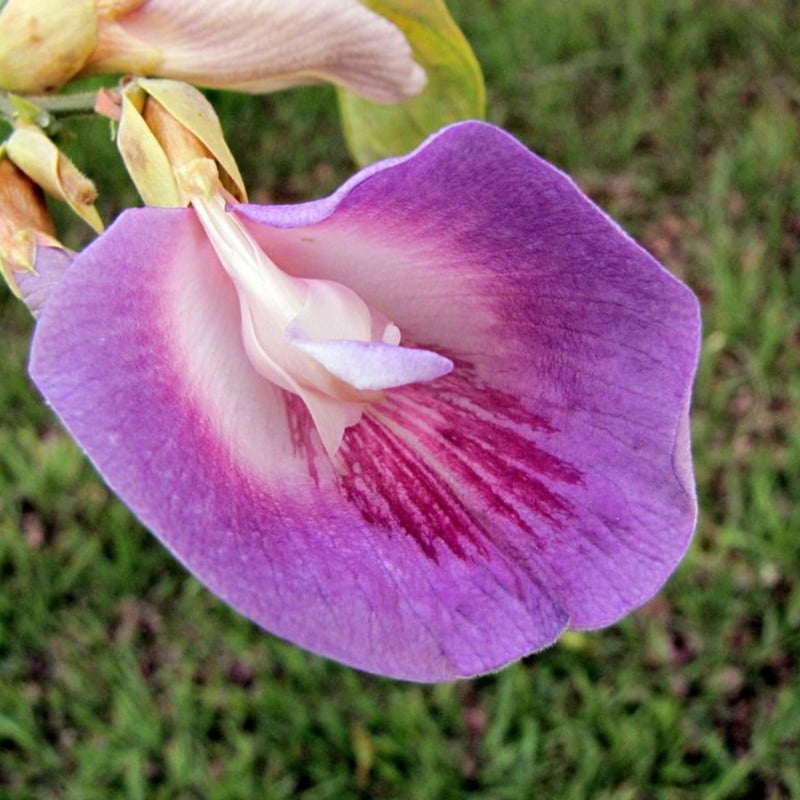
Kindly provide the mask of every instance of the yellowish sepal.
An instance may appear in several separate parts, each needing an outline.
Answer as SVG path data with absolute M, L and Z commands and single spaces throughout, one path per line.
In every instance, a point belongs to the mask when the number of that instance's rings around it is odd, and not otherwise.
M 18 272 L 35 272 L 36 246 L 62 247 L 54 237 L 54 229 L 45 205 L 41 189 L 7 157 L 6 147 L 3 143 L 0 147 L 0 273 L 14 294 L 20 298 L 20 293 L 14 274 Z
M 136 79 L 123 88 L 117 138 L 118 147 L 131 177 L 145 203 L 150 206 L 171 207 L 188 205 L 188 200 L 176 180 L 176 173 L 189 162 L 206 158 L 212 163 L 222 185 L 233 200 L 246 201 L 246 193 L 241 175 L 224 138 L 221 126 L 212 106 L 197 89 L 181 82 L 164 79 Z
M 64 202 L 96 232 L 100 233 L 103 229 L 103 223 L 94 205 L 97 194 L 94 186 L 38 127 L 31 126 L 22 126 L 14 130 L 6 143 L 6 156 L 48 194 L 56 199 Z
M 145 204 L 149 206 L 164 207 L 179 207 L 184 205 L 174 177 L 170 162 L 160 143 L 142 116 L 142 109 L 146 100 L 146 95 L 142 90 L 132 87 L 125 90 L 122 95 L 122 109 L 117 134 L 117 145 L 128 172 Z
M 247 198 L 244 182 L 234 158 L 225 140 L 223 130 L 213 107 L 200 91 L 188 84 L 168 79 L 143 79 L 137 81 L 138 85 L 150 96 L 156 99 L 166 110 L 204 145 L 223 172 L 222 179 L 225 186 L 237 200 L 245 202 Z
M 0 273 L 15 296 L 22 300 L 22 298 L 14 273 L 27 272 L 36 273 L 35 264 L 37 247 L 49 247 L 67 250 L 56 238 L 40 232 L 29 230 L 21 230 L 16 232 L 0 251 Z

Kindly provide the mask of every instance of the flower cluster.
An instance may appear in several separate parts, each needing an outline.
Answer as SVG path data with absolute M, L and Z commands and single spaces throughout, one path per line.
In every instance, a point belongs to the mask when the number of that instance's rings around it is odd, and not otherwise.
M 96 227 L 90 193 L 30 113 L 19 110 L 0 167 L 0 263 L 37 318 L 29 370 L 39 390 L 112 489 L 184 565 L 218 596 L 263 627 L 299 645 L 364 670 L 411 680 L 436 681 L 488 672 L 552 643 L 564 629 L 587 630 L 611 624 L 654 596 L 686 551 L 696 520 L 688 415 L 699 341 L 697 300 L 588 199 L 571 180 L 504 132 L 477 120 L 445 125 L 411 152 L 368 165 L 328 198 L 293 206 L 250 206 L 241 176 L 209 101 L 186 82 L 260 92 L 317 79 L 333 80 L 380 102 L 400 101 L 424 85 L 423 67 L 411 58 L 424 50 L 402 24 L 403 2 L 386 19 L 355 0 L 206 4 L 136 0 L 128 3 L 87 2 L 85 22 L 51 27 L 59 58 L 37 72 L 23 68 L 39 51 L 2 37 L 0 84 L 11 91 L 42 91 L 81 75 L 112 71 L 138 74 L 96 98 L 97 110 L 114 118 L 122 159 L 148 207 L 126 210 L 79 255 L 59 247 L 41 201 L 42 188 L 66 200 Z M 0 30 L 22 31 L 29 16 L 46 18 L 52 4 L 9 1 L 0 12 Z M 50 143 L 56 164 L 45 180 L 30 167 L 32 145 L 19 142 L 22 133 Z

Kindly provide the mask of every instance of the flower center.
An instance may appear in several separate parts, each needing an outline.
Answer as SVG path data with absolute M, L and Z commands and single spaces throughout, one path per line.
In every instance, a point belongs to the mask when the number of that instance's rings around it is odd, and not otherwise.
M 354 291 L 336 281 L 296 278 L 280 269 L 261 248 L 235 214 L 227 211 L 224 197 L 218 192 L 207 194 L 191 193 L 191 203 L 222 265 L 237 290 L 240 308 L 242 340 L 249 360 L 259 374 L 281 388 L 300 396 L 310 413 L 328 455 L 333 458 L 341 442 L 345 428 L 358 423 L 366 405 L 380 400 L 384 390 L 422 381 L 430 381 L 453 370 L 453 362 L 431 351 L 399 346 L 401 337 L 398 327 L 367 304 Z

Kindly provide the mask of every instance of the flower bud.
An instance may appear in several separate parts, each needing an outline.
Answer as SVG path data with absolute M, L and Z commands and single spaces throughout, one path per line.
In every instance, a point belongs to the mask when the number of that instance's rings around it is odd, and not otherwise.
M 7 157 L 0 155 L 0 272 L 15 295 L 20 296 L 14 272 L 34 271 L 37 245 L 61 247 L 54 237 L 54 228 L 46 208 L 42 190 Z
M 67 3 L 50 0 L 7 0 L 0 10 L 0 89 L 22 93 L 40 93 L 55 90 L 66 83 L 81 70 L 95 49 L 97 42 L 97 20 L 94 0 L 71 0 Z
M 246 193 L 241 175 L 224 138 L 221 126 L 212 106 L 199 91 L 186 84 L 170 80 L 138 79 L 122 89 L 117 144 L 127 169 L 146 205 L 167 207 L 187 205 L 175 177 L 175 172 L 188 162 L 200 158 L 210 159 L 216 164 L 222 185 L 235 200 L 245 201 Z
M 103 224 L 94 205 L 97 194 L 95 187 L 59 149 L 43 131 L 34 125 L 24 124 L 14 130 L 5 145 L 7 157 L 35 183 L 56 199 L 67 203 L 71 209 L 98 233 L 103 230 Z

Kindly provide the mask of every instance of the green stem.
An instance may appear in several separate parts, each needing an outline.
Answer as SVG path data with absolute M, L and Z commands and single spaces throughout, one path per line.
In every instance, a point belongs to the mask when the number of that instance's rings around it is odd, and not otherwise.
M 36 95 L 16 96 L 4 91 L 0 91 L 0 118 L 12 125 L 16 122 L 23 113 L 28 114 L 28 109 L 38 110 L 39 114 L 32 113 L 33 121 L 43 127 L 47 127 L 53 119 L 85 114 L 89 114 L 93 112 L 96 99 L 96 92 L 91 92 L 56 95 Z
M 0 92 L 0 119 L 11 124 L 13 120 L 13 108 L 6 92 Z
M 25 97 L 26 100 L 43 109 L 55 116 L 59 117 L 82 114 L 89 114 L 93 113 L 96 101 L 97 91 L 58 95 L 30 95 Z

